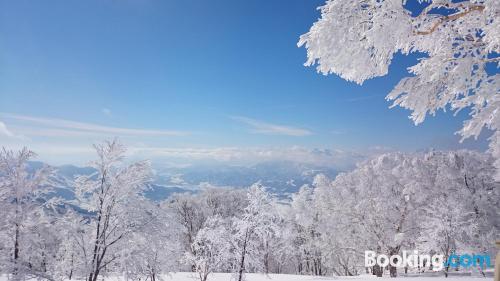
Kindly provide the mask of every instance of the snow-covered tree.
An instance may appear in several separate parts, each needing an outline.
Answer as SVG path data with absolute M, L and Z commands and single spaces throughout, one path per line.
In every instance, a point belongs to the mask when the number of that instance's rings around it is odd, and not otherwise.
M 85 276 L 87 273 L 85 255 L 81 253 L 86 253 L 88 243 L 91 239 L 90 233 L 86 231 L 88 226 L 88 219 L 72 209 L 68 209 L 56 222 L 54 225 L 54 229 L 56 229 L 60 238 L 60 243 L 56 255 L 56 262 L 54 266 L 54 275 L 57 280 L 71 280 L 75 277 Z
M 244 189 L 216 188 L 204 188 L 199 195 L 201 199 L 202 208 L 207 216 L 219 216 L 225 219 L 240 215 L 248 203 L 246 199 L 247 199 L 246 192 Z
M 465 151 L 443 153 L 439 152 L 432 152 L 425 155 L 427 165 L 430 165 L 435 172 L 435 186 L 427 208 L 427 213 L 422 223 L 424 231 L 417 247 L 426 252 L 435 251 L 444 254 L 446 258 L 454 252 L 490 252 L 494 247 L 491 242 L 495 240 L 497 233 L 500 228 L 500 210 L 496 206 L 500 206 L 500 185 L 493 181 L 494 170 L 491 157 L 480 153 Z
M 233 253 L 232 251 L 231 238 L 227 220 L 225 220 L 219 216 L 215 216 L 207 219 L 202 229 L 197 234 L 192 245 L 191 244 L 192 249 L 190 252 L 186 252 L 185 261 L 189 264 L 195 266 L 195 270 L 198 274 L 200 281 L 206 281 L 210 273 L 217 271 L 223 271 L 231 262 Z
M 235 270 L 237 275 L 237 281 L 243 281 L 243 275 L 247 270 L 252 269 L 262 270 L 265 266 L 263 263 L 265 252 L 264 248 L 270 237 L 280 230 L 277 227 L 277 214 L 274 201 L 270 195 L 260 183 L 256 183 L 249 188 L 247 195 L 248 206 L 244 209 L 242 216 L 235 218 L 232 227 L 234 229 L 233 238 L 236 256 L 236 266 Z
M 195 196 L 191 194 L 175 194 L 167 203 L 166 201 L 164 208 L 169 210 L 173 215 L 174 220 L 176 221 L 182 235 L 179 242 L 184 246 L 184 250 L 188 253 L 193 254 L 192 249 L 193 251 L 192 245 L 198 232 L 202 227 L 207 218 L 201 205 L 201 200 L 200 196 Z M 189 270 L 195 271 L 196 267 L 196 264 L 191 264 Z
M 291 210 L 293 217 L 294 232 L 296 236 L 294 239 L 294 247 L 296 247 L 299 265 L 298 272 L 315 275 L 321 275 L 325 274 L 324 263 L 324 257 L 326 248 L 324 247 L 322 233 L 319 231 L 321 214 L 322 210 L 315 207 L 315 205 L 313 188 L 309 186 L 303 186 L 296 194 L 292 195 Z
M 98 277 L 106 267 L 112 267 L 114 263 L 118 264 L 123 252 L 127 247 L 128 239 L 137 231 L 150 223 L 142 207 L 145 199 L 142 194 L 147 187 L 151 172 L 149 163 L 145 161 L 124 165 L 124 159 L 125 147 L 115 140 L 94 146 L 98 156 L 97 160 L 91 163 L 91 167 L 95 168 L 97 172 L 90 175 L 79 176 L 75 182 L 75 203 L 82 213 L 88 213 L 80 231 L 83 238 L 80 253 L 83 257 L 85 278 L 89 281 L 96 281 Z
M 334 273 L 342 275 L 357 271 L 364 262 L 359 258 L 368 249 L 389 255 L 400 254 L 402 249 L 418 249 L 426 253 L 437 252 L 447 255 L 455 251 L 470 252 L 487 252 L 491 250 L 499 228 L 498 218 L 499 186 L 493 179 L 494 169 L 491 158 L 487 155 L 470 151 L 447 152 L 434 152 L 409 154 L 395 153 L 385 154 L 360 164 L 355 170 L 338 175 L 333 181 L 319 175 L 315 180 L 313 205 L 320 213 L 318 231 L 322 238 L 324 247 L 333 251 L 329 257 L 330 267 Z M 389 267 L 391 276 L 397 276 L 396 268 Z M 380 268 L 373 268 L 373 274 L 382 275 Z
M 49 251 L 51 250 L 49 246 L 50 240 L 46 232 L 47 226 L 50 222 L 49 218 L 44 212 L 44 205 L 48 203 L 45 196 L 50 190 L 48 185 L 51 171 L 48 167 L 44 167 L 29 171 L 28 162 L 36 154 L 26 148 L 16 152 L 3 148 L 0 152 L 0 209 L 2 213 L 0 220 L 0 266 L 6 273 L 10 273 L 14 279 L 18 280 L 28 277 L 52 278 L 47 272 L 47 260 L 50 256 Z
M 165 274 L 178 268 L 178 261 L 177 257 L 181 255 L 183 250 L 180 242 L 179 244 L 180 227 L 176 224 L 171 215 L 155 204 L 151 201 L 143 203 L 142 207 L 145 211 L 141 220 L 148 222 L 145 226 L 132 233 L 128 239 L 128 246 L 124 251 L 120 260 L 120 270 L 127 279 L 138 280 L 143 279 L 153 281 L 162 280 L 162 274 Z
M 477 138 L 483 129 L 487 128 L 493 131 L 490 141 L 490 149 L 495 158 L 498 170 L 497 177 L 500 178 L 500 75 L 498 70 L 488 71 L 488 66 L 500 67 L 500 2 L 487 0 L 468 0 L 464 1 L 442 0 L 328 0 L 321 8 L 321 18 L 311 27 L 310 31 L 300 37 L 298 45 L 307 48 L 307 66 L 317 64 L 317 71 L 324 74 L 336 74 L 343 78 L 360 84 L 370 78 L 386 75 L 395 53 L 399 52 L 406 54 L 419 52 L 425 54 L 416 65 L 408 68 L 412 76 L 402 79 L 388 95 L 386 99 L 394 101 L 393 106 L 400 106 L 412 110 L 411 119 L 417 124 L 423 122 L 427 114 L 434 115 L 438 110 L 450 108 L 456 112 L 470 107 L 470 117 L 459 132 L 463 139 L 473 136 Z M 426 4 L 422 10 L 409 8 L 410 4 Z
M 179 242 L 184 248 L 185 256 L 195 256 L 193 244 L 199 231 L 204 227 L 206 220 L 212 217 L 219 217 L 223 220 L 229 220 L 241 214 L 247 203 L 245 190 L 231 189 L 204 188 L 201 192 L 194 194 L 187 193 L 179 194 L 175 194 L 162 204 L 162 208 L 171 215 L 180 234 Z M 193 259 L 183 259 L 185 264 L 191 267 L 187 270 L 196 271 L 197 266 L 194 263 L 190 265 L 188 263 Z

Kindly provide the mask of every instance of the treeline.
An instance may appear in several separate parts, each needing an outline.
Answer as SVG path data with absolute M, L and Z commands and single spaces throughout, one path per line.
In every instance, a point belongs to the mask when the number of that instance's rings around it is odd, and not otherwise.
M 492 251 L 500 226 L 500 184 L 492 179 L 495 171 L 489 155 L 470 151 L 436 152 L 409 154 L 397 153 L 385 154 L 360 164 L 354 171 L 338 175 L 334 180 L 318 175 L 313 185 L 303 187 L 288 200 L 279 200 L 258 183 L 244 190 L 207 188 L 197 193 L 176 194 L 161 203 L 152 202 L 143 196 L 151 179 L 152 171 L 147 161 L 127 164 L 124 158 L 125 148 L 115 141 L 96 145 L 97 159 L 90 164 L 97 170 L 94 174 L 78 176 L 74 180 L 75 199 L 70 200 L 54 197 L 52 188 L 58 186 L 50 166 L 31 171 L 26 164 L 35 154 L 27 149 L 17 152 L 3 150 L 0 154 L 0 272 L 9 275 L 15 280 L 33 277 L 51 280 L 73 279 L 95 281 L 100 277 L 119 274 L 131 279 L 156 281 L 165 273 L 175 271 L 193 271 L 204 281 L 211 272 L 232 272 L 239 281 L 245 272 L 282 273 L 321 275 L 356 275 L 364 273 L 382 274 L 386 269 L 392 277 L 397 275 L 397 268 L 364 268 L 364 251 L 370 250 L 389 255 L 399 254 L 403 250 L 418 250 L 423 253 L 441 253 L 448 257 L 451 253 Z M 404 269 L 413 272 L 430 270 L 429 265 L 416 269 Z

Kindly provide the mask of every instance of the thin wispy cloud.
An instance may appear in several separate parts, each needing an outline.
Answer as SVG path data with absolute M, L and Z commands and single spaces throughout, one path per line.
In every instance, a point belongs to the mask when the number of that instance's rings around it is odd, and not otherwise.
M 14 133 L 11 129 L 10 130 L 4 122 L 0 121 L 0 138 L 2 137 L 13 140 L 29 140 L 22 134 L 17 133 L 19 132 Z
M 345 101 L 352 102 L 357 102 L 361 101 L 370 100 L 376 97 L 375 95 L 368 95 L 364 96 L 359 96 L 350 98 Z
M 88 134 L 99 135 L 128 136 L 182 136 L 189 135 L 189 132 L 184 131 L 166 130 L 144 129 L 126 128 L 106 126 L 91 123 L 79 122 L 63 119 L 39 117 L 4 113 L 0 113 L 3 118 L 25 123 L 27 126 L 23 127 L 19 130 L 24 130 L 25 135 L 31 134 L 39 136 L 75 136 Z
M 0 136 L 13 137 L 14 137 L 14 134 L 9 130 L 5 124 L 6 123 L 4 123 L 0 121 Z
M 335 135 L 340 135 L 345 134 L 345 132 L 337 130 L 334 130 L 330 131 L 330 134 Z
M 72 130 L 66 129 L 52 128 L 29 126 L 15 126 L 16 133 L 24 135 L 28 135 L 31 137 L 53 137 L 57 138 L 70 137 L 78 138 L 83 137 L 95 137 L 99 139 L 104 135 L 109 135 L 101 132 L 87 131 Z M 114 137 L 118 135 L 109 134 L 110 137 Z
M 113 116 L 112 115 L 112 111 L 108 108 L 102 108 L 101 111 L 103 114 L 109 117 Z
M 276 135 L 299 136 L 305 136 L 312 135 L 311 131 L 306 129 L 289 126 L 274 124 L 261 121 L 250 118 L 239 116 L 231 116 L 232 119 L 243 123 L 249 126 L 252 133 L 263 134 Z

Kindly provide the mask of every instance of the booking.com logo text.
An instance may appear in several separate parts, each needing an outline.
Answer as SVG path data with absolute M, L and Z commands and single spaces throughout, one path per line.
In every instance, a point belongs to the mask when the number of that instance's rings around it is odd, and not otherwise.
M 426 266 L 432 265 L 432 270 L 436 271 L 440 271 L 444 268 L 448 267 L 453 268 L 487 267 L 491 267 L 491 260 L 489 254 L 451 254 L 446 260 L 444 255 L 440 254 L 435 254 L 431 256 L 426 254 L 420 254 L 416 251 L 402 251 L 402 255 L 393 255 L 389 257 L 383 254 L 378 254 L 373 251 L 365 251 L 365 267 L 372 267 L 376 265 L 383 267 L 390 265 L 394 267 L 418 267 L 422 268 Z

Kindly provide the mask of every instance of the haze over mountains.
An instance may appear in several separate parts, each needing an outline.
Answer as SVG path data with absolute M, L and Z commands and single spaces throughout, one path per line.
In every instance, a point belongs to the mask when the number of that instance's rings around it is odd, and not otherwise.
M 210 164 L 195 164 L 183 167 L 170 167 L 153 165 L 154 173 L 151 189 L 146 193 L 147 197 L 153 200 L 162 200 L 174 193 L 189 192 L 196 192 L 206 187 L 225 188 L 246 188 L 259 181 L 273 193 L 282 198 L 286 198 L 291 194 L 298 191 L 302 185 L 312 183 L 316 175 L 321 173 L 333 178 L 340 171 L 334 168 L 310 164 L 299 163 L 288 161 L 269 161 L 247 166 L 218 163 Z M 70 200 L 74 196 L 73 181 L 79 175 L 89 175 L 96 171 L 90 167 L 81 167 L 73 165 L 64 165 L 55 167 L 55 181 L 58 187 L 56 189 L 57 194 Z M 29 169 L 36 169 L 42 166 L 44 162 L 32 161 Z

